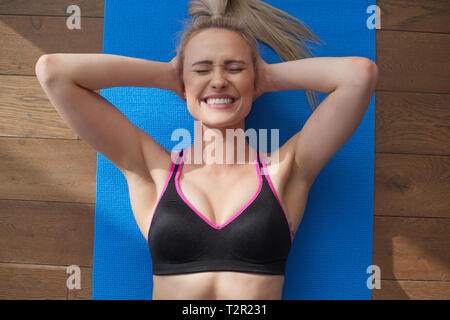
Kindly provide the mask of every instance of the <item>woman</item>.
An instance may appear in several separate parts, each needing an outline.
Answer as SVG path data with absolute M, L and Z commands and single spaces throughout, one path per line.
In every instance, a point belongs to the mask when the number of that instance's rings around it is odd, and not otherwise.
M 284 12 L 257 0 L 237 1 L 191 1 L 189 11 L 192 21 L 183 34 L 176 57 L 167 63 L 106 54 L 51 54 L 42 56 L 36 64 L 36 74 L 44 90 L 60 115 L 78 135 L 117 166 L 127 179 L 132 207 L 137 224 L 148 242 L 153 262 L 154 299 L 281 299 L 285 265 L 295 233 L 303 217 L 309 190 L 320 170 L 347 141 L 358 127 L 366 111 L 374 90 L 378 74 L 376 65 L 364 57 L 310 58 L 302 48 L 303 40 L 315 41 L 314 35 L 298 20 Z M 224 143 L 214 146 L 202 136 L 195 135 L 193 145 L 179 152 L 169 152 L 144 131 L 134 125 L 110 103 L 93 91 L 118 86 L 140 86 L 171 90 L 186 102 L 190 114 L 201 123 L 203 133 L 213 130 Z M 302 129 L 277 150 L 268 155 L 258 152 L 245 142 L 245 163 L 238 163 L 235 155 L 240 152 L 235 144 L 226 140 L 226 129 L 245 130 L 244 121 L 255 99 L 265 92 L 296 89 L 315 90 L 329 94 L 314 111 Z M 267 65 L 258 55 L 256 40 L 264 41 L 288 62 Z M 202 162 L 195 161 L 194 144 L 201 147 Z M 308 91 L 308 100 L 314 102 L 314 96 Z M 232 149 L 232 161 L 226 161 Z

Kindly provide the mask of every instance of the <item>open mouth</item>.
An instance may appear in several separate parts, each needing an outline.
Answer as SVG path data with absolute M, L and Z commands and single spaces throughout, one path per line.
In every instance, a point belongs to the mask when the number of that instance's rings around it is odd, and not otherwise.
M 218 99 L 203 99 L 202 102 L 204 104 L 208 107 L 214 109 L 225 109 L 233 107 L 238 99 L 234 98 L 222 98 Z

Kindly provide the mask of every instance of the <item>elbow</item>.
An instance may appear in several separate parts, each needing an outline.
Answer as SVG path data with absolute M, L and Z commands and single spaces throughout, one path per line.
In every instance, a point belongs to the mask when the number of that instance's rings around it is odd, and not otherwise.
M 349 67 L 349 79 L 353 85 L 362 85 L 366 87 L 375 88 L 378 78 L 379 71 L 376 63 L 369 59 L 364 57 L 356 57 L 351 60 Z
M 59 62 L 59 58 L 58 54 L 45 54 L 40 56 L 35 65 L 35 73 L 38 79 L 41 84 L 47 84 L 51 82 L 58 77 Z

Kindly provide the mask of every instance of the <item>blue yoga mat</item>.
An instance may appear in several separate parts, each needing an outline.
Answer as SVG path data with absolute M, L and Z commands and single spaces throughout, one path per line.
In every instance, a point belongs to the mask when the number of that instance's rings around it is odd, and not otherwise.
M 366 271 L 372 263 L 374 142 L 374 96 L 364 119 L 352 137 L 322 170 L 311 188 L 304 217 L 295 237 L 287 264 L 283 299 L 371 299 L 371 292 L 366 283 L 371 274 Z M 147 244 L 134 219 L 129 198 L 127 183 L 121 172 L 105 157 L 98 153 L 92 299 L 151 299 L 153 290 L 151 258 Z M 188 1 L 105 0 L 103 52 L 164 62 L 170 61 L 176 54 L 176 33 L 182 29 L 181 21 L 187 17 Z M 368 29 L 366 22 L 370 16 L 366 9 L 374 3 L 368 0 L 268 0 L 267 3 L 287 12 L 305 22 L 327 45 L 313 46 L 313 56 L 363 56 L 375 61 L 375 29 Z M 125 114 L 130 121 L 145 130 L 163 146 L 170 150 L 179 142 L 171 140 L 171 133 L 178 128 L 187 128 L 194 137 L 194 120 L 189 113 L 185 103 L 172 92 L 153 88 L 120 87 L 101 90 L 101 94 Z M 246 129 L 280 129 L 280 146 L 300 130 L 312 112 L 303 90 L 266 93 L 257 100 L 246 120 Z M 267 63 L 282 62 L 272 49 L 259 43 L 260 54 Z M 319 102 L 325 98 L 327 94 L 319 93 Z M 260 149 L 264 152 L 271 152 L 269 140 L 268 150 Z

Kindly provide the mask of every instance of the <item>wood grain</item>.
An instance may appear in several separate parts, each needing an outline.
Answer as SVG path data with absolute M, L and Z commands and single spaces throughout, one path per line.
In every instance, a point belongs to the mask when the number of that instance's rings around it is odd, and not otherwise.
M 20 16 L 0 15 L 0 37 L 2 40 L 2 47 L 0 59 L 0 74 L 29 75 L 35 75 L 35 64 L 40 56 L 47 53 L 102 53 L 103 22 L 103 18 L 94 18 L 82 17 L 81 24 L 81 29 L 77 29 L 69 30 L 66 25 L 66 18 L 62 17 L 34 16 Z
M 92 266 L 93 262 L 94 225 L 94 204 L 53 203 L 47 202 L 4 200 L 0 200 L 0 241 L 1 245 L 0 262 L 7 262 L 37 264 Z
M 374 220 L 373 263 L 381 268 L 381 279 L 414 280 L 433 280 L 448 281 L 450 278 L 450 253 L 448 241 L 448 236 L 450 233 L 450 219 L 435 219 L 413 218 L 391 217 L 381 217 L 377 216 Z
M 0 183 L 0 199 L 31 200 L 88 203 L 95 203 L 96 181 L 96 164 L 97 152 L 83 141 L 75 140 L 9 138 L 0 138 Z
M 66 267 L 56 266 L 43 266 L 22 264 L 0 263 L 0 299 L 16 300 L 17 299 L 39 299 L 62 300 L 67 299 L 66 279 L 69 275 L 66 272 Z
M 72 130 L 68 126 L 50 103 L 44 91 L 35 77 L 25 76 L 0 75 L 0 115 L 0 136 L 4 136 L 18 137 L 78 139 L 77 134 Z
M 104 13 L 104 0 L 77 0 L 76 2 L 69 0 L 60 0 L 56 1 L 52 0 L 42 0 L 36 1 L 20 0 L 0 1 L 0 13 L 11 15 L 17 14 L 24 15 L 45 15 L 68 16 L 67 8 L 75 3 L 80 9 L 82 17 L 103 17 Z
M 381 290 L 374 289 L 372 292 L 372 299 L 375 300 L 450 300 L 450 282 L 438 281 L 412 281 L 402 280 L 398 281 L 394 280 L 381 280 Z
M 446 93 L 450 92 L 450 66 L 448 53 L 450 50 L 450 34 L 419 33 L 415 32 L 385 31 L 381 31 L 376 34 L 376 63 L 379 68 L 379 76 L 376 90 L 397 91 L 440 93 Z
M 444 156 L 409 155 L 405 154 L 387 154 L 377 153 L 375 156 L 375 165 L 374 214 L 386 216 L 427 217 L 450 218 L 450 201 L 449 197 L 450 191 L 450 156 Z
M 375 98 L 376 103 L 375 124 L 375 150 L 379 153 L 413 154 L 434 155 L 446 156 L 450 154 L 450 95 L 446 94 L 431 94 L 378 91 Z
M 379 7 L 381 11 L 381 30 L 397 30 L 423 32 L 431 32 L 450 33 L 450 26 L 449 22 L 450 10 L 450 6 L 448 0 L 435 0 L 431 1 L 427 0 L 416 0 L 412 1 L 408 0 L 377 0 L 376 3 Z

